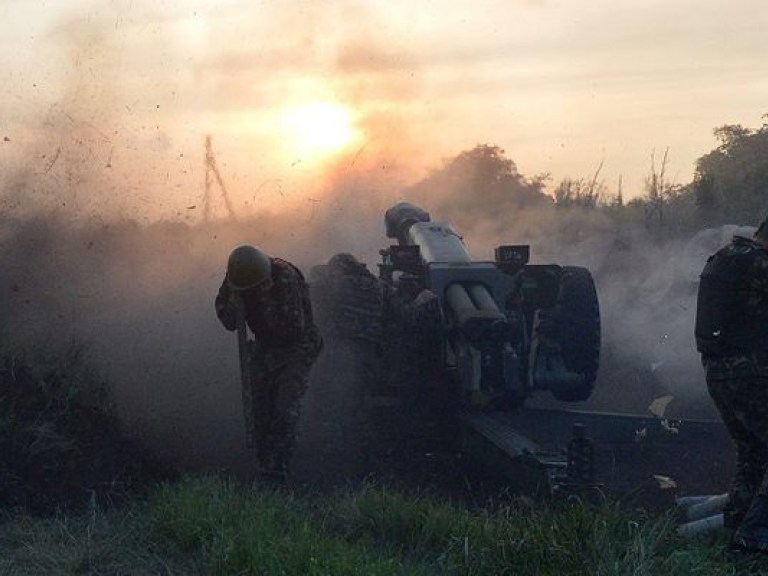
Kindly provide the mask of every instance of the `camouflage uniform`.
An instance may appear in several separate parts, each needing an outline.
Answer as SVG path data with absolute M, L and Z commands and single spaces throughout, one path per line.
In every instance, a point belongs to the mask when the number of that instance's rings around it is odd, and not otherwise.
M 438 380 L 438 370 L 441 364 L 440 357 L 440 343 L 441 313 L 437 296 L 429 290 L 421 290 L 414 299 L 411 295 L 404 297 L 389 287 L 385 292 L 385 325 L 387 348 L 387 359 L 393 366 L 389 372 L 391 380 L 390 385 L 404 389 L 412 401 L 418 401 L 421 393 L 427 388 L 436 385 Z
M 737 467 L 726 512 L 726 524 L 732 527 L 741 526 L 735 535 L 744 534 L 750 540 L 755 534 L 755 526 L 761 523 L 750 506 L 758 500 L 754 496 L 768 496 L 768 254 L 761 244 L 753 240 L 736 236 L 733 241 L 712 256 L 708 265 L 717 265 L 719 259 L 741 257 L 744 264 L 738 278 L 733 279 L 732 288 L 735 292 L 732 309 L 729 313 L 731 329 L 721 350 L 702 352 L 702 362 L 705 368 L 708 390 L 735 444 L 737 453 Z M 764 544 L 768 547 L 768 538 Z
M 242 291 L 246 321 L 255 338 L 250 356 L 253 391 L 253 409 L 257 455 L 262 473 L 285 476 L 292 453 L 300 410 L 300 401 L 306 390 L 311 369 L 322 348 L 322 338 L 314 323 L 308 287 L 300 271 L 293 265 L 278 258 L 270 258 L 272 286 L 265 294 L 250 290 Z M 233 293 L 225 277 L 215 300 L 215 309 L 218 317 L 226 329 L 232 331 L 236 329 L 236 308 L 232 298 Z
M 424 291 L 413 301 L 407 302 L 395 293 L 392 287 L 378 278 L 352 255 L 342 253 L 330 258 L 328 265 L 313 268 L 313 296 L 318 306 L 320 322 L 326 332 L 349 345 L 356 359 L 355 366 L 357 375 L 370 391 L 394 385 L 401 385 L 424 374 L 421 365 L 425 359 L 425 345 L 433 343 L 428 336 L 436 334 L 439 321 L 438 301 L 430 291 Z M 389 364 L 385 377 L 383 363 Z
M 357 380 L 367 385 L 375 386 L 380 380 L 380 358 L 383 332 L 382 327 L 383 296 L 381 283 L 365 266 L 350 255 L 342 253 L 332 257 L 327 265 L 313 268 L 313 295 L 319 314 L 318 320 L 325 333 L 342 347 L 344 353 L 351 355 L 352 370 Z

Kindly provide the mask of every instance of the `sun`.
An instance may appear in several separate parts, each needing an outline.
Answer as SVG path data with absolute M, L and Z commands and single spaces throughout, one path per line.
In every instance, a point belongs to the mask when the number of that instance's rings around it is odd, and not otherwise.
M 296 153 L 303 159 L 310 159 L 321 156 L 331 155 L 340 151 L 352 143 L 356 136 L 352 115 L 348 108 L 338 104 L 319 102 L 314 102 L 295 106 L 285 110 L 282 116 L 282 125 Z

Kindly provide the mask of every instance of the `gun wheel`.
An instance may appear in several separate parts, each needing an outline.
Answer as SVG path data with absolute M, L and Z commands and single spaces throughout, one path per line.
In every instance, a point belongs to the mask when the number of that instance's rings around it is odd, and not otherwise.
M 563 266 L 558 297 L 558 338 L 564 363 L 567 369 L 583 376 L 581 383 L 575 386 L 560 387 L 552 389 L 553 394 L 558 400 L 571 402 L 584 401 L 589 398 L 594 388 L 599 362 L 601 339 L 600 314 L 597 293 L 592 276 L 587 268 L 568 266 Z

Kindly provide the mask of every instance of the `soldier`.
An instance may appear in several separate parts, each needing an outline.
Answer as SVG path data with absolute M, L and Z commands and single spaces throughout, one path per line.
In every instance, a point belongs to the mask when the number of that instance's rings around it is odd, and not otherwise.
M 708 390 L 735 444 L 737 453 L 737 467 L 725 513 L 725 525 L 735 529 L 732 548 L 739 551 L 768 552 L 768 229 L 768 218 L 759 226 L 752 239 L 735 235 L 731 242 L 710 257 L 701 274 L 695 327 L 697 347 L 702 356 Z
M 318 308 L 319 322 L 327 336 L 340 345 L 345 355 L 351 355 L 352 367 L 355 378 L 368 386 L 374 386 L 378 383 L 380 374 L 379 367 L 383 332 L 382 328 L 383 294 L 379 280 L 360 262 L 352 254 L 340 253 L 330 258 L 327 265 L 313 267 L 311 277 L 314 297 Z
M 322 339 L 313 319 L 308 287 L 301 272 L 292 264 L 279 258 L 270 257 L 252 245 L 241 245 L 233 250 L 228 259 L 226 276 L 215 299 L 216 314 L 225 328 L 231 331 L 238 329 L 238 314 L 254 334 L 254 341 L 250 343 L 249 358 L 252 395 L 252 407 L 244 407 L 253 411 L 253 436 L 261 475 L 269 479 L 278 480 L 285 479 L 293 449 L 300 409 L 300 401 L 306 390 L 311 369 L 322 348 Z
M 399 341 L 414 335 L 418 335 L 418 341 L 410 342 L 409 350 L 419 349 L 426 341 L 425 333 L 434 333 L 440 315 L 436 296 L 428 290 L 418 290 L 408 302 L 399 296 L 392 287 L 375 276 L 365 265 L 349 253 L 339 253 L 330 258 L 327 265 L 314 267 L 312 273 L 312 282 L 318 289 L 312 292 L 317 301 L 321 324 L 328 333 L 345 342 L 356 359 L 356 374 L 370 390 L 387 385 L 383 382 L 382 357 L 388 354 L 393 343 L 388 341 L 394 338 Z M 412 363 L 406 368 L 412 368 L 416 364 Z

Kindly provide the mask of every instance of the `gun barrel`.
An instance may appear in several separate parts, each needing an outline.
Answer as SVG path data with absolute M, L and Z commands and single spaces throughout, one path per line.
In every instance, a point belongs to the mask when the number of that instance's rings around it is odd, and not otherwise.
M 467 263 L 473 261 L 460 237 L 449 224 L 432 222 L 428 212 L 410 203 L 400 203 L 387 210 L 385 217 L 385 223 L 388 237 L 396 238 L 400 245 L 419 246 L 422 259 L 425 263 L 436 262 Z
M 474 283 L 469 285 L 468 290 L 471 297 L 479 309 L 489 311 L 500 312 L 498 306 L 486 287 L 481 284 Z
M 446 301 L 448 308 L 454 315 L 457 325 L 470 341 L 476 342 L 497 335 L 496 326 L 500 323 L 504 323 L 506 319 L 505 315 L 500 311 L 485 287 L 479 284 L 470 283 L 466 285 L 459 283 L 452 283 L 446 290 Z
M 406 235 L 410 226 L 417 222 L 430 222 L 431 218 L 428 212 L 410 203 L 405 202 L 401 202 L 388 209 L 385 213 L 385 224 L 387 237 L 397 239 L 401 245 L 408 243 Z
M 457 313 L 465 313 L 471 311 L 480 311 L 501 314 L 501 313 L 496 303 L 486 287 L 481 284 L 475 283 L 452 283 L 446 290 L 446 299 L 448 304 L 453 311 Z
M 469 294 L 463 286 L 457 282 L 449 286 L 446 290 L 446 300 L 450 309 L 456 314 L 474 312 L 476 308 L 473 303 Z
M 471 263 L 472 259 L 459 235 L 447 224 L 417 222 L 410 227 L 407 234 L 408 243 L 419 246 L 422 257 L 425 262 Z

